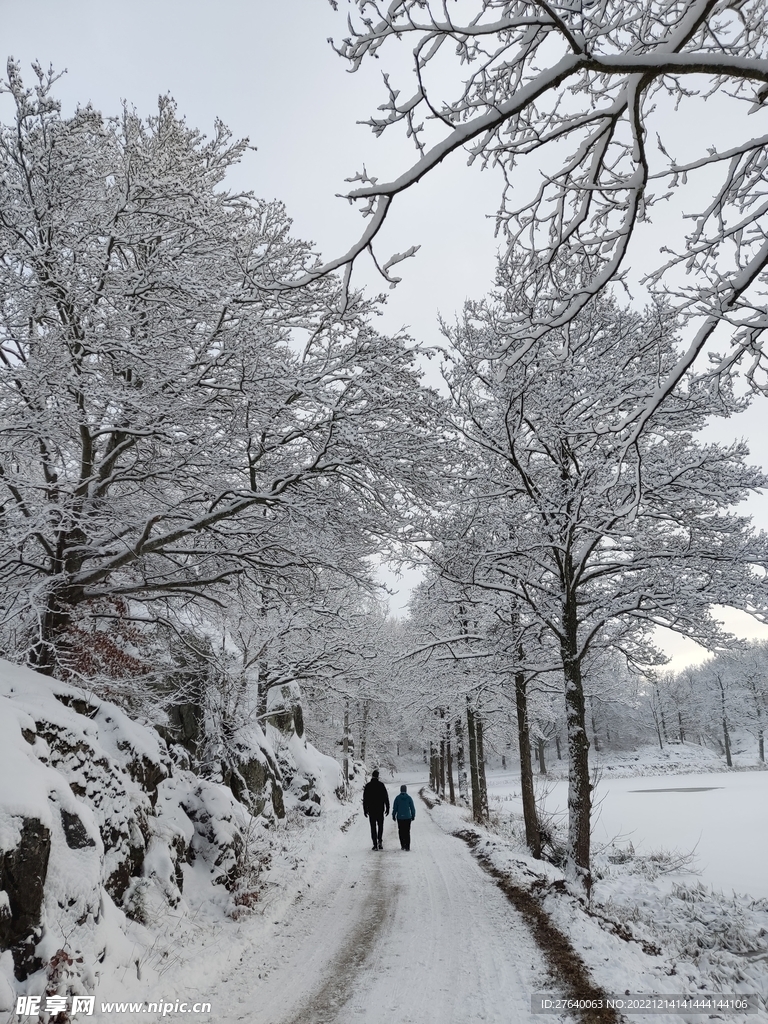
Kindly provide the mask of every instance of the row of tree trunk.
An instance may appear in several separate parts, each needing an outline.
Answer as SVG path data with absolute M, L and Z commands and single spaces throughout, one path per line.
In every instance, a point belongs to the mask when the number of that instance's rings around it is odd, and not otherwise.
M 474 820 L 481 824 L 489 819 L 489 811 L 483 740 L 483 719 L 469 699 L 466 711 L 466 729 L 468 742 L 466 747 L 462 717 L 446 718 L 444 710 L 440 710 L 441 723 L 439 740 L 429 742 L 430 787 L 442 799 L 448 799 L 451 804 L 457 804 L 456 786 L 454 782 L 453 763 L 452 732 L 455 738 L 458 785 L 458 802 L 466 807 L 471 804 Z M 466 749 L 469 754 L 469 776 L 467 770 Z
M 469 698 L 466 709 L 466 729 L 469 760 L 469 774 L 467 768 L 464 726 L 460 715 L 451 720 L 446 718 L 444 710 L 439 711 L 441 722 L 439 740 L 430 742 L 429 752 L 430 786 L 437 795 L 455 805 L 457 801 L 453 772 L 452 732 L 455 739 L 458 786 L 458 803 L 464 806 L 471 806 L 474 820 L 481 824 L 489 819 L 489 810 L 483 741 L 483 718 Z M 541 859 L 543 836 L 536 804 L 532 763 L 532 751 L 527 701 L 527 680 L 524 672 L 515 674 L 515 694 L 518 730 L 518 745 L 520 757 L 521 787 L 526 843 L 533 857 Z M 540 771 L 546 774 L 541 750 L 537 748 Z

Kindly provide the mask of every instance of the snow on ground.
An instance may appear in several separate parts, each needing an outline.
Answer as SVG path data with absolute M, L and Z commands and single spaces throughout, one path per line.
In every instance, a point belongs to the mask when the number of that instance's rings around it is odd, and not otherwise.
M 314 872 L 321 870 L 325 831 L 338 831 L 351 810 L 334 795 L 340 781 L 340 766 L 294 734 L 274 733 L 285 772 L 293 776 L 285 796 L 287 820 L 252 816 L 226 786 L 206 780 L 172 763 L 166 744 L 153 729 L 133 721 L 114 705 L 20 667 L 0 661 L 0 941 L 12 947 L 0 954 L 0 1019 L 17 1020 L 17 998 L 96 997 L 92 1018 L 129 1020 L 188 1019 L 181 1013 L 147 1011 L 143 1003 L 212 1002 L 210 992 L 254 935 L 264 933 L 265 915 L 282 914 Z M 133 1009 L 109 1007 L 115 1003 L 136 1004 Z
M 763 1001 L 756 1015 L 730 1014 L 724 1018 L 733 1024 L 768 1020 L 765 1003 L 768 992 L 768 975 L 766 971 L 768 907 L 762 906 L 761 961 L 726 953 L 692 949 L 689 956 L 681 956 L 670 949 L 670 943 L 653 945 L 660 921 L 677 917 L 681 901 L 670 901 L 661 891 L 627 891 L 644 908 L 646 927 L 633 927 L 637 920 L 626 914 L 631 898 L 624 904 L 606 901 L 607 893 L 621 894 L 625 886 L 620 878 L 610 890 L 597 881 L 589 909 L 563 886 L 563 875 L 553 865 L 529 858 L 521 847 L 496 834 L 496 829 L 483 829 L 471 823 L 469 812 L 442 803 L 432 811 L 435 820 L 448 834 L 469 828 L 480 837 L 475 853 L 519 888 L 533 893 L 553 924 L 567 938 L 588 967 L 593 980 L 607 995 L 640 994 L 651 997 L 689 995 L 705 992 L 737 995 L 758 992 Z M 699 906 L 689 905 L 706 938 L 712 938 L 722 921 L 717 902 L 707 890 Z M 733 929 L 747 930 L 743 917 L 746 906 L 730 906 L 730 924 Z M 700 1022 L 708 1017 L 682 1014 L 664 1016 L 669 1021 Z M 657 1017 L 637 1013 L 628 1018 L 635 1024 L 654 1021 Z M 679 924 L 693 934 L 692 924 L 680 915 Z M 668 928 L 663 937 L 673 941 L 677 936 Z M 545 986 L 541 989 L 558 994 L 556 986 Z
M 683 991 L 702 986 L 712 991 L 768 993 L 768 876 L 765 868 L 768 845 L 768 771 L 723 771 L 723 761 L 699 747 L 674 747 L 663 752 L 651 749 L 615 758 L 603 754 L 595 794 L 593 911 L 650 946 L 659 947 L 662 960 L 649 959 L 643 970 L 651 972 L 639 991 L 647 991 L 660 962 L 663 974 L 654 983 L 662 991 Z M 526 865 L 526 870 L 541 871 L 542 866 L 526 858 L 522 838 L 519 777 L 506 772 L 489 774 L 489 800 L 495 823 L 488 838 L 492 863 L 506 871 L 510 864 Z M 541 804 L 562 834 L 566 820 L 567 782 L 560 780 L 536 780 Z M 591 930 L 584 917 L 561 900 L 548 897 L 546 908 L 575 937 L 574 928 Z M 582 939 L 588 961 L 599 983 L 611 988 L 611 973 L 600 964 L 606 939 Z M 635 944 L 624 944 L 625 956 L 615 953 L 610 956 L 622 965 L 612 982 L 620 984 L 619 974 L 632 975 L 631 962 L 636 956 Z M 692 766 L 703 771 L 674 774 Z M 551 865 L 542 869 L 551 876 Z
M 202 905 L 170 945 L 159 944 L 155 956 L 160 965 L 157 998 L 211 1001 L 211 1015 L 196 1017 L 200 1022 L 267 1024 L 348 1024 L 507 1022 L 530 1020 L 530 993 L 550 990 L 540 953 L 518 915 L 461 841 L 444 833 L 466 825 L 466 812 L 442 806 L 429 813 L 418 799 L 411 854 L 399 851 L 394 824 L 387 822 L 383 853 L 372 853 L 357 793 L 349 804 L 328 804 L 321 818 L 294 820 L 275 834 L 275 855 L 260 902 L 234 926 L 221 918 L 218 908 Z M 599 856 L 594 908 L 607 922 L 586 914 L 571 896 L 553 891 L 543 897 L 544 908 L 586 961 L 596 981 L 608 992 L 766 991 L 768 908 L 763 901 L 719 902 L 689 871 L 665 872 L 669 864 L 648 858 L 678 824 L 697 825 L 697 834 L 681 831 L 679 847 L 690 850 L 708 820 L 706 798 L 722 793 L 730 809 L 730 827 L 717 831 L 732 838 L 737 828 L 756 865 L 764 855 L 765 840 L 742 828 L 742 816 L 755 828 L 764 810 L 768 772 L 658 778 L 638 784 L 638 778 L 604 781 L 601 825 L 609 836 L 632 827 L 636 856 L 618 864 L 609 861 L 610 847 Z M 557 868 L 532 861 L 501 835 L 485 832 L 483 851 L 498 868 L 515 873 L 523 886 L 542 875 L 551 882 L 560 878 Z M 520 785 L 509 775 L 489 776 L 493 807 L 508 816 Z M 611 922 L 622 924 L 641 941 L 627 941 L 613 933 Z M 637 794 L 633 789 L 700 789 L 704 792 Z M 725 950 L 705 946 L 712 939 L 730 946 Z M 155 1018 L 143 1012 L 132 1019 L 148 1021 Z M 744 1020 L 767 1020 L 765 1011 Z M 625 856 L 629 839 L 617 844 Z M 658 956 L 647 944 L 658 942 Z M 692 814 L 682 813 L 692 799 Z
M 93 971 L 98 980 L 95 1020 L 133 1022 L 194 1019 L 206 1024 L 247 1021 L 251 1024 L 409 1024 L 530 1021 L 530 994 L 551 991 L 542 956 L 521 917 L 463 842 L 445 833 L 467 827 L 467 812 L 442 805 L 429 812 L 418 799 L 412 853 L 400 852 L 394 823 L 387 821 L 384 852 L 373 853 L 360 805 L 359 777 L 348 803 L 335 800 L 338 764 L 303 748 L 294 753 L 299 791 L 310 768 L 323 797 L 321 816 L 307 817 L 290 800 L 288 819 L 254 838 L 255 874 L 239 907 L 215 890 L 203 858 L 184 866 L 184 897 L 174 906 L 150 907 L 146 925 L 130 922 L 110 900 L 103 900 L 100 928 L 108 937 L 105 961 Z M 481 833 L 480 853 L 522 887 L 536 887 L 545 910 L 586 961 L 597 983 L 609 992 L 681 993 L 699 990 L 768 993 L 768 904 L 764 866 L 768 835 L 768 772 L 713 772 L 722 763 L 697 747 L 602 758 L 596 830 L 595 885 L 590 914 L 564 889 L 558 868 L 528 859 L 520 842 L 519 778 L 507 773 L 489 773 L 489 791 L 494 824 Z M 63 807 L 76 794 L 33 756 L 30 742 L 13 734 L 0 748 L 0 754 L 28 768 L 0 777 L 7 807 L 3 828 L 55 790 Z M 178 1001 L 211 1003 L 210 1011 L 189 1014 L 103 1007 L 115 1000 L 174 1004 Z M 130 733 L 134 726 L 110 718 L 86 723 L 91 742 L 112 743 L 112 726 Z M 49 694 L 26 687 L 19 726 L 35 726 L 37 701 L 52 702 Z M 553 815 L 563 812 L 565 783 L 555 780 L 542 796 Z M 673 851 L 689 852 L 697 844 L 698 876 Z M 158 820 L 166 821 L 161 805 L 175 777 L 158 786 Z M 405 778 L 414 794 L 423 781 L 421 768 Z M 57 716 L 73 716 L 71 709 L 53 701 Z M 75 853 L 100 852 L 98 832 L 92 829 L 95 846 Z M 77 802 L 88 835 L 90 818 Z M 387 780 L 393 798 L 399 784 Z M 750 1020 L 768 1020 L 764 1010 Z
M 345 1024 L 351 1020 L 363 1024 L 465 1024 L 476 1021 L 505 1023 L 530 1020 L 530 994 L 546 986 L 540 953 L 522 921 L 461 842 L 444 835 L 418 798 L 411 853 L 400 851 L 395 824 L 390 819 L 385 826 L 385 850 L 371 852 L 368 824 L 359 810 L 348 832 L 329 836 L 322 854 L 323 871 L 316 883 L 252 950 L 228 978 L 226 992 L 239 1002 L 238 1012 L 220 1006 L 218 1020 L 235 1021 L 245 1016 L 254 1024 Z
M 325 877 L 326 863 L 324 853 L 330 841 L 347 836 L 344 830 L 352 814 L 350 806 L 337 803 L 327 805 L 318 818 L 293 814 L 273 832 L 269 864 L 261 878 L 258 899 L 233 922 L 216 901 L 190 878 L 189 910 L 162 935 L 148 957 L 156 974 L 152 990 L 135 978 L 129 991 L 115 978 L 111 992 L 109 982 L 102 982 L 95 1020 L 120 1020 L 121 1024 L 149 1024 L 154 1021 L 192 1020 L 205 1024 L 255 1019 L 262 977 L 270 971 L 270 949 L 284 949 L 286 930 L 305 900 L 313 901 L 312 892 Z M 171 1012 L 164 1015 L 145 1012 L 99 1013 L 99 1006 L 110 999 L 210 1004 L 210 1012 L 193 1015 Z M 284 978 L 284 983 L 289 992 L 301 986 L 301 978 Z
M 315 886 L 327 890 L 327 849 L 335 841 L 342 849 L 350 843 L 347 833 L 354 808 L 333 798 L 324 803 L 321 816 L 308 817 L 296 809 L 270 833 L 267 846 L 261 833 L 258 838 L 259 855 L 267 858 L 254 885 L 254 900 L 234 912 L 230 901 L 213 889 L 202 865 L 184 865 L 184 899 L 175 911 L 164 910 L 146 929 L 127 921 L 109 900 L 107 928 L 116 941 L 124 929 L 126 951 L 114 950 L 108 957 L 97 986 L 94 1014 L 82 1020 L 144 1024 L 162 1021 L 193 1021 L 203 1024 L 261 1020 L 255 1015 L 260 998 L 261 977 L 272 969 L 274 950 L 284 950 L 289 925 L 299 916 L 305 898 L 312 905 Z M 288 992 L 303 991 L 301 977 L 285 976 L 282 983 Z M 210 1011 L 185 1013 L 176 1008 L 184 1001 L 187 1005 L 210 1003 Z M 167 1006 L 161 1013 L 146 1009 L 148 1002 Z
M 193 1015 L 202 1024 L 346 1024 L 351 1021 L 363 1024 L 458 1024 L 530 1021 L 530 994 L 553 991 L 540 953 L 520 917 L 461 841 L 445 833 L 467 825 L 467 812 L 442 805 L 430 813 L 418 799 L 411 854 L 399 851 L 394 823 L 387 821 L 383 853 L 371 852 L 367 822 L 361 814 L 359 792 L 346 804 L 328 804 L 319 818 L 295 817 L 274 834 L 272 865 L 257 905 L 234 924 L 214 905 L 200 901 L 188 919 L 150 953 L 155 992 L 148 992 L 137 979 L 132 986 L 145 999 L 210 1001 L 211 1014 Z M 642 856 L 614 865 L 602 854 L 593 909 L 606 920 L 587 914 L 571 895 L 554 890 L 541 896 L 545 909 L 587 963 L 595 979 L 607 992 L 675 993 L 700 991 L 767 992 L 768 908 L 763 901 L 718 902 L 706 888 L 696 900 L 697 877 L 685 872 L 667 875 Z M 483 852 L 496 867 L 509 872 L 524 886 L 541 877 L 550 882 L 560 879 L 558 868 L 530 860 L 510 838 L 516 831 L 501 824 L 483 835 Z M 705 948 L 685 949 L 681 938 L 738 945 L 727 927 L 756 944 L 749 954 Z M 509 776 L 490 775 L 494 806 L 510 812 L 515 782 Z M 118 1016 L 124 1022 L 193 1019 L 172 1012 L 163 1018 L 145 1012 Z M 768 774 L 731 773 L 726 779 L 749 786 L 751 779 L 768 779 Z M 614 933 L 617 922 L 644 941 L 627 941 Z M 764 1009 L 756 1017 L 727 1016 L 728 1022 L 768 1020 Z M 414 797 L 420 773 L 404 776 Z M 666 1017 L 700 1024 L 704 1017 Z M 631 1016 L 631 1024 L 642 1024 L 652 1018 Z M 698 778 L 702 786 L 712 783 L 712 774 Z M 393 797 L 398 785 L 386 780 Z M 557 1024 L 557 1016 L 540 1019 Z M 637 780 L 621 783 L 633 789 Z M 657 941 L 658 955 L 648 944 Z
M 143 999 L 210 1001 L 211 1013 L 199 1015 L 132 1013 L 96 1016 L 128 1022 L 193 1019 L 202 1024 L 247 1021 L 251 1024 L 418 1024 L 507 1024 L 531 1021 L 530 995 L 548 987 L 540 953 L 523 922 L 460 840 L 444 835 L 411 787 L 418 808 L 410 854 L 400 851 L 395 823 L 387 819 L 383 852 L 371 852 L 368 823 L 362 814 L 359 791 L 348 804 L 329 805 L 318 818 L 294 819 L 275 833 L 277 852 L 262 899 L 235 924 L 222 918 L 216 906 L 201 904 L 193 918 L 174 930 L 173 941 L 159 941 L 154 956 L 160 966 L 154 992 L 143 991 Z M 400 784 L 386 780 L 392 799 Z

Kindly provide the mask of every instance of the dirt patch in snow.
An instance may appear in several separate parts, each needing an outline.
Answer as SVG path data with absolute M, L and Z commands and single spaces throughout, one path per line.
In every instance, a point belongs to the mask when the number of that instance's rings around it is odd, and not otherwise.
M 344 833 L 348 831 L 350 827 L 357 817 L 357 811 L 353 815 L 343 822 L 340 826 L 340 831 Z

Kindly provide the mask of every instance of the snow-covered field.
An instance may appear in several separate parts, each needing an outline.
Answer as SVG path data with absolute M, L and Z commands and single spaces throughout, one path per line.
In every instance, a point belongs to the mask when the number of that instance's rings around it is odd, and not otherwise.
M 768 899 L 768 871 L 765 866 L 768 847 L 768 771 L 733 772 L 618 778 L 602 777 L 595 790 L 595 819 L 593 835 L 596 850 L 613 845 L 623 850 L 631 843 L 637 854 L 646 856 L 661 850 L 672 853 L 693 854 L 691 866 L 696 873 L 678 872 L 675 877 L 686 875 L 728 895 L 733 892 Z M 519 778 L 508 774 L 489 777 L 489 798 L 492 811 L 511 811 L 522 814 Z M 567 782 L 562 779 L 538 784 L 546 812 L 563 821 L 567 802 Z

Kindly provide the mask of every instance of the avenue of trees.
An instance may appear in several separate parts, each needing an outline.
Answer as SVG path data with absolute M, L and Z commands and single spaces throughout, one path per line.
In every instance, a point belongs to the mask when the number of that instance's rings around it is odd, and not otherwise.
M 757 2 L 545 2 L 356 0 L 339 52 L 354 68 L 404 41 L 413 55 L 414 87 L 408 92 L 385 73 L 386 102 L 370 123 L 378 135 L 401 123 L 417 147 L 415 164 L 390 184 L 359 174 L 350 195 L 369 216 L 361 241 L 329 264 L 294 236 L 284 207 L 227 188 L 227 174 L 246 149 L 218 122 L 210 139 L 188 126 L 167 97 L 147 119 L 129 109 L 110 118 L 87 106 L 64 118 L 55 96 L 56 76 L 36 67 L 31 88 L 12 61 L 3 86 L 16 110 L 0 139 L 0 655 L 104 692 L 142 716 L 190 713 L 215 724 L 203 757 L 213 758 L 242 715 L 265 719 L 270 687 L 299 682 L 326 748 L 345 760 L 391 757 L 400 739 L 424 750 L 434 787 L 487 819 L 486 751 L 519 754 L 527 844 L 534 856 L 555 855 L 534 794 L 534 763 L 543 773 L 552 743 L 569 766 L 569 822 L 562 863 L 576 887 L 590 891 L 592 796 L 589 750 L 627 726 L 611 708 L 632 708 L 638 736 L 713 742 L 729 760 L 733 730 L 752 728 L 764 759 L 765 688 L 758 649 L 737 650 L 712 613 L 713 605 L 731 605 L 762 618 L 768 613 L 768 543 L 734 507 L 767 484 L 743 445 L 701 441 L 703 426 L 738 414 L 761 386 L 767 252 L 764 176 L 768 137 L 759 133 L 768 81 L 764 18 Z M 445 324 L 441 390 L 424 386 L 417 340 L 375 331 L 376 301 L 353 289 L 353 264 L 370 249 L 395 198 L 458 149 L 503 171 L 506 187 L 499 213 L 503 242 L 494 289 Z M 729 108 L 737 141 L 676 160 L 656 110 L 691 109 L 710 93 Z M 636 244 L 666 202 L 684 212 L 689 228 L 646 273 L 642 304 L 624 289 Z M 377 602 L 376 563 L 387 558 L 419 561 L 425 573 L 403 624 L 388 619 Z M 663 625 L 719 653 L 699 671 L 669 676 L 653 639 Z M 376 263 L 389 282 L 409 250 Z M 538 184 L 529 195 L 516 171 L 535 163 Z
M 765 567 L 764 540 L 740 535 L 745 525 L 724 514 L 730 504 L 763 480 L 741 466 L 745 452 L 700 452 L 706 468 L 698 491 L 699 456 L 687 433 L 699 429 L 708 415 L 727 414 L 731 376 L 738 367 L 754 390 L 764 388 L 765 272 L 768 262 L 764 173 L 768 151 L 764 103 L 768 90 L 768 41 L 762 4 L 745 0 L 654 0 L 548 3 L 537 0 L 472 0 L 454 5 L 438 0 L 355 0 L 335 47 L 352 71 L 374 58 L 383 69 L 383 101 L 368 123 L 378 137 L 401 127 L 415 146 L 415 161 L 389 182 L 359 171 L 348 194 L 368 219 L 358 243 L 328 266 L 348 268 L 372 246 L 396 199 L 459 150 L 477 165 L 501 169 L 504 185 L 497 216 L 513 267 L 504 298 L 478 333 L 471 322 L 453 338 L 459 365 L 448 379 L 460 431 L 476 451 L 497 459 L 505 471 L 467 486 L 480 495 L 481 515 L 520 492 L 538 531 L 517 523 L 512 508 L 491 531 L 471 583 L 505 594 L 505 620 L 520 633 L 520 661 L 545 638 L 559 648 L 570 727 L 571 790 L 568 853 L 571 871 L 589 885 L 589 791 L 581 658 L 602 640 L 647 663 L 648 625 L 660 622 L 718 643 L 705 608 L 716 592 L 753 610 L 765 607 L 753 566 Z M 636 258 L 653 314 L 668 320 L 667 333 L 685 320 L 686 334 L 654 357 L 641 343 L 647 329 L 657 345 L 665 332 L 645 324 L 597 345 L 583 387 L 614 381 L 620 386 L 602 409 L 575 387 L 576 439 L 543 416 L 541 426 L 526 421 L 527 383 L 549 345 L 553 409 L 563 411 L 572 334 L 585 320 L 598 323 L 601 296 L 613 303 Z M 659 219 L 679 220 L 677 233 L 662 235 L 658 261 L 642 247 Z M 719 111 L 690 144 L 678 127 L 702 114 L 704 101 Z M 393 264 L 416 253 L 414 245 L 383 265 L 385 277 Z M 409 54 L 411 75 L 402 71 L 402 50 Z M 526 636 L 525 610 L 537 626 Z M 715 120 L 729 130 L 715 135 Z M 463 616 L 460 631 L 473 632 Z M 669 459 L 669 473 L 655 470 Z
M 621 653 L 628 664 L 644 669 L 661 661 L 651 644 L 653 627 L 664 625 L 712 649 L 727 640 L 709 611 L 714 603 L 764 611 L 768 542 L 729 508 L 766 483 L 763 473 L 747 465 L 745 445 L 702 444 L 695 436 L 709 419 L 737 412 L 742 403 L 724 386 L 714 389 L 697 377 L 684 378 L 638 435 L 625 414 L 653 394 L 677 358 L 675 319 L 661 306 L 635 314 L 603 294 L 560 332 L 552 331 L 502 376 L 494 372 L 493 354 L 503 345 L 506 315 L 519 303 L 516 266 L 507 263 L 500 269 L 498 293 L 487 301 L 469 304 L 457 326 L 445 329 L 448 346 L 444 375 L 450 395 L 446 429 L 458 436 L 464 459 L 454 464 L 449 518 L 432 518 L 425 557 L 449 587 L 439 598 L 452 604 L 454 626 L 446 631 L 444 646 L 461 646 L 465 659 L 486 660 L 495 644 L 496 674 L 514 688 L 522 758 L 526 763 L 525 680 L 556 671 L 562 680 L 570 770 L 568 855 L 574 872 L 589 877 L 591 788 L 584 678 L 590 662 L 611 651 Z M 532 808 L 532 792 L 523 775 L 524 806 Z

